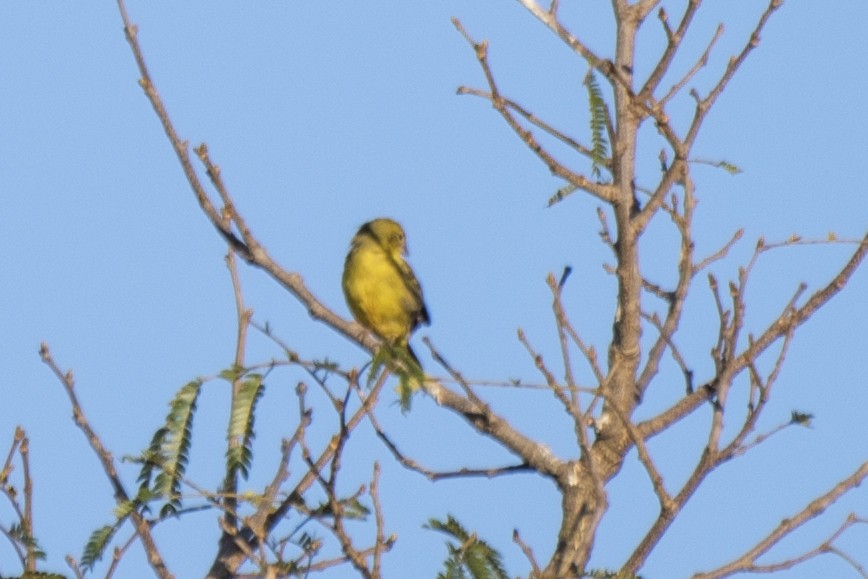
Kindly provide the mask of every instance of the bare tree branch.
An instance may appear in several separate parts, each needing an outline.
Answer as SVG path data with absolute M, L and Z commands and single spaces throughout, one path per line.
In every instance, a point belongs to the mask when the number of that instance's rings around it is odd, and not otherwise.
M 251 232 L 237 210 L 220 178 L 219 170 L 209 159 L 206 146 L 202 145 L 197 150 L 229 213 L 232 221 L 239 229 L 243 240 L 238 237 L 211 201 L 192 164 L 188 149 L 188 143 L 180 139 L 152 80 L 137 38 L 137 27 L 129 20 L 123 0 L 117 0 L 123 21 L 125 33 L 137 63 L 141 76 L 140 83 L 153 107 L 178 158 L 187 179 L 205 215 L 234 251 L 249 263 L 264 270 L 301 302 L 313 318 L 322 321 L 353 341 L 372 351 L 378 346 L 377 340 L 359 325 L 345 320 L 326 307 L 306 286 L 298 273 L 286 271 L 277 264 Z
M 69 398 L 73 411 L 73 420 L 82 431 L 100 462 L 105 474 L 113 488 L 116 504 L 122 504 L 129 503 L 130 499 L 117 472 L 112 455 L 105 447 L 102 441 L 92 428 L 81 407 L 75 393 L 75 383 L 72 371 L 63 372 L 53 359 L 47 344 L 43 343 L 40 347 L 40 355 L 43 361 L 51 370 L 62 384 Z M 138 511 L 132 509 L 130 516 L 137 533 L 141 539 L 146 553 L 148 562 L 156 575 L 162 579 L 170 579 L 174 577 L 165 564 L 152 536 L 150 525 Z
M 612 188 L 606 185 L 593 182 L 581 175 L 572 171 L 558 161 L 547 151 L 542 147 L 531 132 L 523 127 L 513 115 L 499 91 L 488 61 L 488 47 L 487 40 L 479 43 L 472 39 L 459 21 L 453 17 L 453 23 L 473 49 L 489 85 L 492 104 L 522 141 L 544 162 L 552 173 L 579 188 L 603 200 L 611 201 L 614 197 Z
M 802 510 L 790 517 L 786 518 L 762 540 L 738 558 L 723 566 L 711 571 L 694 575 L 692 579 L 714 579 L 728 576 L 741 571 L 769 571 L 787 568 L 793 565 L 777 566 L 766 566 L 764 570 L 757 566 L 757 559 L 766 553 L 773 547 L 790 534 L 821 514 L 840 497 L 861 484 L 868 475 L 868 461 L 861 465 L 849 476 L 843 479 L 828 491 L 816 499 L 807 504 Z M 832 539 L 823 544 L 828 546 L 840 533 L 836 532 Z M 846 524 L 841 529 L 846 529 L 850 524 Z M 825 548 L 821 544 L 821 551 Z M 792 562 L 801 562 L 796 559 Z
M 577 38 L 561 24 L 557 17 L 557 6 L 554 2 L 547 12 L 533 0 L 518 0 L 528 11 L 553 32 L 574 51 L 592 66 L 608 77 L 614 74 L 611 62 L 603 60 L 594 53 L 587 45 Z
M 241 368 L 245 366 L 245 353 L 249 323 L 253 312 L 245 307 L 242 290 L 231 245 L 225 259 L 232 283 L 234 299 L 236 307 L 237 330 L 235 358 L 233 363 L 235 368 Z M 236 528 L 238 523 L 235 514 L 237 507 L 236 493 L 238 481 L 236 471 L 227 471 L 223 487 L 225 506 L 224 520 L 226 526 Z M 243 377 L 239 375 L 232 383 L 231 398 L 231 408 L 235 407 L 240 390 L 243 384 Z M 242 445 L 244 440 L 232 439 L 227 440 L 227 452 Z
M 531 565 L 532 571 L 530 577 L 533 578 L 539 577 L 541 572 L 540 568 L 532 549 L 523 541 L 517 529 L 513 529 L 513 540 L 519 547 Z
M 674 97 L 677 93 L 681 91 L 688 82 L 694 77 L 697 72 L 706 66 L 712 49 L 721 36 L 724 30 L 723 25 L 719 25 L 716 30 L 704 52 L 692 68 L 683 76 L 681 80 L 674 84 L 666 94 L 660 100 L 660 105 L 663 106 Z M 687 10 L 694 4 L 689 2 Z
M 701 0 L 690 0 L 687 4 L 677 29 L 672 31 L 668 22 L 668 16 L 663 6 L 659 10 L 658 15 L 667 37 L 667 47 L 659 59 L 657 64 L 639 93 L 639 98 L 644 101 L 648 99 L 654 93 L 662 79 L 669 70 L 672 62 L 690 25 L 695 14 L 701 4 Z
M 868 234 L 865 235 L 849 260 L 834 278 L 825 286 L 811 295 L 804 305 L 794 310 L 789 319 L 779 318 L 774 322 L 732 362 L 735 369 L 744 368 L 751 360 L 755 359 L 773 343 L 785 335 L 789 324 L 798 326 L 802 324 L 839 292 L 843 289 L 863 260 L 868 252 Z
M 459 469 L 448 471 L 436 471 L 424 466 L 414 459 L 409 457 L 400 450 L 397 445 L 388 435 L 382 427 L 372 408 L 368 415 L 369 420 L 376 434 L 399 463 L 407 469 L 418 473 L 424 476 L 429 480 L 434 481 L 452 478 L 479 477 L 493 478 L 497 476 L 522 472 L 533 472 L 532 468 L 525 463 L 500 467 L 478 468 L 463 467 Z
M 684 139 L 685 144 L 690 148 L 698 135 L 700 127 L 708 112 L 722 92 L 726 87 L 752 50 L 759 45 L 761 33 L 772 15 L 783 4 L 783 0 L 770 0 L 766 9 L 760 17 L 757 24 L 748 41 L 739 54 L 731 58 L 722 76 L 706 97 L 698 102 L 696 108 L 693 120 Z
M 520 463 L 505 467 L 434 472 L 402 453 L 376 420 L 373 408 L 389 373 L 385 371 L 367 396 L 357 385 L 355 373 L 343 374 L 349 384 L 343 398 L 317 374 L 318 367 L 303 364 L 279 341 L 291 363 L 301 363 L 328 396 L 341 422 L 325 448 L 314 453 L 304 438 L 310 412 L 299 392 L 299 427 L 290 443 L 284 442 L 282 462 L 255 515 L 239 523 L 231 508 L 224 514 L 224 541 L 209 577 L 229 578 L 248 558 L 271 570 L 264 553 L 267 536 L 290 510 L 314 514 L 302 497 L 317 482 L 327 497 L 332 518 L 329 527 L 340 543 L 343 557 L 313 562 L 318 546 L 304 552 L 310 571 L 349 561 L 364 577 L 379 577 L 381 556 L 395 539 L 386 537 L 379 501 L 379 466 L 375 465 L 370 490 L 376 513 L 376 537 L 372 548 L 359 549 L 344 527 L 346 501 L 335 492 L 342 456 L 350 433 L 367 415 L 377 435 L 400 464 L 433 480 L 463 476 L 491 476 L 532 470 L 553 480 L 561 493 L 563 518 L 556 553 L 542 571 L 516 531 L 514 538 L 540 578 L 576 576 L 586 571 L 598 525 L 608 506 L 605 484 L 617 474 L 628 451 L 635 446 L 660 504 L 660 512 L 621 570 L 625 577 L 636 573 L 705 478 L 722 462 L 742 454 L 783 429 L 787 424 L 749 440 L 779 375 L 795 330 L 846 285 L 868 250 L 868 235 L 830 283 L 800 304 L 802 289 L 796 291 L 780 315 L 757 337 L 749 335 L 745 346 L 746 287 L 758 256 L 770 247 L 761 242 L 724 299 L 715 277 L 708 275 L 720 324 L 712 352 L 714 375 L 694 392 L 692 372 L 674 340 L 693 278 L 725 255 L 742 235 L 740 230 L 717 252 L 697 262 L 692 228 L 696 197 L 688 158 L 705 117 L 751 51 L 758 45 L 760 34 L 783 0 L 770 0 L 743 49 L 731 59 L 707 96 L 692 93 L 696 102 L 689 128 L 683 137 L 677 133 L 664 108 L 704 68 L 723 28 L 719 27 L 691 68 L 658 100 L 654 99 L 702 2 L 688 0 L 677 27 L 673 30 L 663 7 L 657 12 L 667 43 L 638 94 L 633 88 L 635 37 L 644 18 L 662 3 L 658 0 L 612 0 L 617 32 L 614 61 L 599 58 L 559 20 L 559 0 L 550 0 L 546 9 L 533 0 L 518 2 L 610 83 L 614 96 L 614 119 L 608 119 L 612 151 L 604 166 L 612 173 L 612 183 L 598 183 L 568 168 L 538 141 L 533 126 L 586 157 L 597 154 L 501 93 L 490 64 L 487 41 L 475 42 L 457 19 L 452 22 L 472 48 L 488 85 L 488 91 L 461 87 L 458 92 L 486 99 L 529 150 L 566 183 L 564 194 L 580 189 L 610 205 L 615 225 L 610 231 L 603 208 L 599 210 L 602 241 L 611 249 L 616 264 L 608 269 L 618 280 L 617 305 L 606 373 L 599 365 L 594 347 L 587 346 L 572 326 L 559 298 L 562 285 L 549 276 L 564 373 L 562 384 L 522 333 L 520 338 L 554 396 L 574 421 L 579 457 L 560 460 L 546 446 L 519 432 L 505 417 L 495 413 L 470 382 L 426 340 L 433 356 L 459 386 L 449 389 L 437 378 L 427 377 L 421 388 L 439 405 L 461 416 L 477 432 L 495 440 L 518 458 Z M 204 144 L 195 150 L 220 201 L 216 206 L 193 167 L 186 142 L 179 139 L 152 81 L 122 0 L 118 0 L 127 36 L 142 77 L 141 84 L 165 130 L 203 211 L 234 252 L 269 275 L 294 295 L 313 317 L 371 351 L 379 340 L 333 313 L 308 290 L 298 273 L 284 271 L 267 252 L 237 208 Z M 695 412 L 707 402 L 712 402 L 707 444 L 687 482 L 672 496 L 647 447 L 647 440 Z M 674 288 L 651 282 L 640 270 L 638 243 L 651 222 L 661 211 L 668 216 L 680 239 Z M 667 348 L 685 376 L 687 394 L 662 413 L 637 425 L 630 417 L 655 377 Z M 636 173 L 637 132 L 650 118 L 674 155 L 671 164 L 664 149 L 659 180 L 642 207 L 636 196 Z M 755 561 L 766 550 L 868 476 L 868 464 L 807 507 L 795 528 L 777 529 L 741 559 L 749 570 L 761 569 Z M 735 436 L 726 444 L 721 444 L 729 391 L 749 381 L 748 408 Z M 598 382 L 586 411 L 571 363 L 570 339 L 580 348 Z M 289 493 L 277 499 L 288 474 L 289 452 L 297 444 L 309 469 Z M 781 346 L 768 377 L 762 377 L 760 357 L 776 342 Z M 658 331 L 643 359 L 640 338 L 649 325 Z M 837 534 L 815 550 L 847 557 L 832 545 Z M 642 304 L 646 290 L 664 301 L 650 309 Z M 239 326 L 249 324 L 236 284 Z M 353 390 L 361 405 L 350 414 L 348 403 Z M 243 365 L 243 347 L 235 365 Z M 234 507 L 232 497 L 223 503 Z M 360 487 L 353 500 L 365 491 Z
M 715 262 L 727 256 L 730 250 L 738 241 L 742 239 L 745 230 L 742 228 L 735 232 L 728 242 L 717 251 L 695 264 L 693 267 L 694 276 Z
M 515 111 L 529 122 L 581 154 L 586 157 L 593 158 L 594 154 L 592 150 L 540 118 L 518 103 L 508 98 L 501 96 L 500 98 L 505 106 Z M 494 104 L 496 98 L 492 93 L 468 87 L 461 86 L 457 90 L 457 94 L 462 95 L 470 95 L 480 97 Z

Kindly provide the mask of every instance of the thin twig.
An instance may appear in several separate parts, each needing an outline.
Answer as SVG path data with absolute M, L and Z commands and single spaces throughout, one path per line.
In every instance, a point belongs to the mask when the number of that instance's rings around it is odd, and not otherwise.
M 722 23 L 717 28 L 715 32 L 701 56 L 691 69 L 683 76 L 681 80 L 674 84 L 659 102 L 662 107 L 670 100 L 694 77 L 696 73 L 707 65 L 710 54 L 714 46 L 721 36 L 724 30 Z
M 75 393 L 75 382 L 71 371 L 63 372 L 54 360 L 46 343 L 42 343 L 40 347 L 40 355 L 43 361 L 52 371 L 63 386 L 69 398 L 73 411 L 73 419 L 77 426 L 81 429 L 101 464 L 105 474 L 114 489 L 114 496 L 117 504 L 124 504 L 129 502 L 129 497 L 117 472 L 112 455 L 105 447 L 102 441 L 92 428 L 81 407 Z M 170 573 L 161 556 L 151 533 L 150 525 L 137 510 L 132 510 L 130 517 L 138 534 L 141 538 L 150 565 L 160 579 L 171 579 L 175 576 Z
M 523 541 L 517 529 L 514 529 L 513 534 L 513 541 L 518 545 L 522 552 L 528 560 L 531 566 L 532 572 L 530 577 L 532 578 L 540 577 L 541 571 L 532 549 Z
M 518 329 L 517 334 L 518 340 L 525 348 L 538 370 L 542 375 L 555 397 L 561 404 L 569 415 L 576 419 L 575 413 L 570 400 L 565 394 L 563 386 L 558 381 L 552 372 L 546 365 L 542 355 L 537 352 L 529 342 L 526 335 L 522 329 Z
M 866 234 L 848 261 L 838 273 L 822 288 L 813 293 L 802 306 L 794 310 L 786 323 L 779 319 L 774 322 L 747 348 L 732 362 L 737 369 L 746 365 L 750 359 L 755 359 L 773 343 L 785 335 L 791 323 L 798 326 L 805 322 L 811 315 L 828 302 L 831 298 L 842 290 L 868 253 L 868 234 Z
M 483 477 L 491 479 L 498 476 L 523 472 L 533 472 L 532 468 L 525 463 L 500 467 L 478 468 L 463 467 L 452 471 L 435 471 L 428 468 L 403 453 L 396 444 L 384 431 L 374 413 L 372 408 L 368 415 L 369 420 L 376 434 L 399 463 L 407 469 L 423 475 L 429 480 L 434 481 L 456 478 Z
M 699 273 L 713 263 L 725 257 L 733 246 L 743 237 L 744 230 L 743 228 L 736 231 L 728 242 L 716 252 L 703 259 L 693 266 L 694 275 Z
M 730 562 L 712 571 L 695 574 L 692 579 L 715 579 L 728 576 L 740 571 L 752 570 L 756 568 L 756 560 L 785 538 L 804 525 L 821 514 L 832 504 L 842 496 L 858 486 L 868 477 L 868 460 L 856 469 L 853 473 L 836 484 L 828 491 L 806 505 L 802 510 L 790 517 L 783 519 L 779 525 L 754 546 L 743 554 Z M 838 536 L 837 530 L 832 540 Z
M 379 492 L 380 466 L 378 462 L 374 462 L 372 479 L 370 485 L 370 494 L 374 509 L 376 526 L 376 537 L 373 549 L 371 570 L 374 577 L 381 577 L 381 558 L 383 550 L 388 550 L 394 542 L 395 538 L 394 536 L 387 541 L 384 530 L 385 526 Z
M 666 512 L 674 510 L 676 506 L 669 492 L 666 490 L 662 475 L 651 458 L 644 440 L 628 417 L 621 412 L 614 403 L 611 408 L 622 422 L 636 448 L 639 459 L 650 479 L 662 511 Z
M 64 558 L 67 564 L 73 572 L 76 579 L 84 579 L 84 575 L 79 566 L 77 562 L 71 555 L 68 555 Z
M 37 562 L 39 557 L 33 526 L 33 483 L 30 470 L 29 451 L 29 440 L 25 433 L 21 441 L 19 448 L 19 454 L 21 458 L 22 468 L 22 474 L 24 481 L 24 515 L 21 521 L 21 532 L 27 539 L 26 549 L 27 553 L 25 568 L 25 575 L 28 573 L 35 573 L 37 569 Z
M 248 327 L 253 312 L 245 307 L 241 285 L 231 244 L 225 258 L 226 264 L 230 274 L 236 311 L 236 348 L 233 367 L 239 369 L 244 367 Z M 226 526 L 236 528 L 238 523 L 235 513 L 237 506 L 236 498 L 238 481 L 238 475 L 235 469 L 227 469 L 222 491 L 225 495 L 225 507 L 224 515 Z M 232 421 L 232 410 L 236 404 L 237 398 L 244 382 L 243 376 L 239 375 L 232 383 L 230 413 L 229 420 Z M 227 454 L 244 444 L 244 440 L 234 437 L 227 440 Z
M 759 18 L 756 26 L 742 50 L 737 56 L 730 58 L 725 70 L 716 84 L 705 98 L 698 101 L 696 107 L 693 120 L 684 139 L 685 144 L 690 148 L 698 135 L 700 128 L 707 114 L 717 99 L 732 79 L 737 71 L 744 62 L 752 50 L 759 45 L 760 35 L 774 12 L 783 5 L 783 0 L 769 0 L 767 8 Z
M 702 0 L 690 0 L 686 5 L 682 17 L 676 30 L 671 29 L 665 9 L 661 7 L 658 13 L 658 17 L 663 27 L 667 37 L 667 46 L 639 94 L 643 100 L 654 93 L 667 72 L 670 70 L 671 64 L 678 51 L 695 14 Z
M 546 11 L 533 0 L 518 0 L 527 10 L 553 32 L 576 53 L 612 82 L 620 82 L 626 86 L 626 83 L 612 64 L 611 61 L 605 60 L 596 55 L 588 46 L 576 37 L 558 20 L 556 11 Z
M 511 99 L 501 96 L 504 105 L 515 111 L 532 124 L 586 157 L 590 158 L 594 158 L 594 153 L 592 149 L 580 143 L 575 139 L 567 135 L 552 125 L 544 121 L 524 107 Z M 484 91 L 477 89 L 462 86 L 457 89 L 457 94 L 462 95 L 470 95 L 485 99 L 493 104 L 495 96 L 490 92 Z M 611 162 L 607 159 L 603 166 L 611 170 Z
M 131 48 L 141 76 L 140 84 L 156 113 L 173 148 L 197 200 L 205 215 L 219 233 L 233 249 L 249 263 L 265 271 L 304 305 L 312 317 L 325 323 L 352 341 L 372 352 L 378 345 L 376 338 L 355 322 L 345 320 L 324 305 L 306 286 L 298 273 L 287 271 L 279 266 L 252 234 L 219 178 L 219 170 L 207 156 L 207 147 L 199 148 L 205 159 L 206 166 L 211 167 L 210 173 L 219 185 L 218 191 L 223 198 L 224 205 L 230 212 L 233 222 L 244 237 L 243 241 L 226 222 L 209 197 L 204 185 L 197 175 L 190 158 L 188 142 L 180 138 L 150 75 L 137 36 L 137 28 L 130 20 L 123 0 L 117 0 L 127 40 Z
M 615 193 L 612 187 L 594 182 L 582 175 L 574 172 L 558 161 L 539 144 L 532 132 L 523 127 L 514 116 L 499 91 L 488 61 L 488 46 L 487 41 L 479 42 L 474 41 L 457 18 L 452 18 L 453 23 L 474 51 L 488 83 L 491 95 L 491 102 L 507 123 L 526 145 L 535 154 L 544 162 L 552 173 L 560 177 L 566 181 L 603 200 L 610 201 L 614 200 Z
M 481 406 L 487 406 L 476 393 L 471 385 L 462 375 L 458 370 L 454 368 L 434 346 L 432 341 L 428 337 L 424 337 L 423 342 L 429 349 L 434 359 L 440 366 L 444 368 L 455 382 L 461 386 L 468 398 L 474 403 Z
M 693 383 L 693 371 L 688 367 L 684 358 L 677 347 L 674 343 L 671 334 L 666 341 L 668 347 L 672 357 L 683 374 L 685 381 L 685 390 L 688 395 L 694 391 Z M 650 315 L 643 313 L 643 318 L 647 320 L 657 329 L 661 336 L 663 335 L 663 328 L 659 320 L 656 315 Z

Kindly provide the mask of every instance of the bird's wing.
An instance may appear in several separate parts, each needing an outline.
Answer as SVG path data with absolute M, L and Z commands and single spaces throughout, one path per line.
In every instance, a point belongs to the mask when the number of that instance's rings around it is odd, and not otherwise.
M 399 270 L 403 281 L 410 293 L 413 301 L 410 305 L 414 313 L 413 328 L 421 324 L 430 324 L 430 317 L 425 304 L 421 286 L 411 267 L 403 260 L 396 260 L 395 263 Z

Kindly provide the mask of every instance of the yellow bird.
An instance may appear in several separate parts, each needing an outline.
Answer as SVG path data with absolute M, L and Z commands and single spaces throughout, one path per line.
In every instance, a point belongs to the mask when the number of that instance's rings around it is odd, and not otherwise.
M 342 285 L 347 303 L 355 319 L 362 325 L 391 346 L 405 350 L 418 366 L 419 360 L 408 344 L 410 334 L 421 324 L 430 324 L 430 318 L 424 300 L 421 286 L 409 264 L 404 259 L 407 253 L 405 232 L 400 224 L 389 218 L 379 218 L 363 224 L 351 241 L 351 247 L 345 262 Z

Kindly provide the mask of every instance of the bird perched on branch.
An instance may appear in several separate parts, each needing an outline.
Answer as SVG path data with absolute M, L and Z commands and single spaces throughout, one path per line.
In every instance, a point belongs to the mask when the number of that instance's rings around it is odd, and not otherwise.
M 352 240 L 350 250 L 346 258 L 342 281 L 342 285 L 346 300 L 355 319 L 396 351 L 398 358 L 403 352 L 418 366 L 414 371 L 421 374 L 421 366 L 408 341 L 411 334 L 420 324 L 430 324 L 430 319 L 423 297 L 421 286 L 409 264 L 404 259 L 407 254 L 406 237 L 402 226 L 392 219 L 378 218 L 362 225 Z

